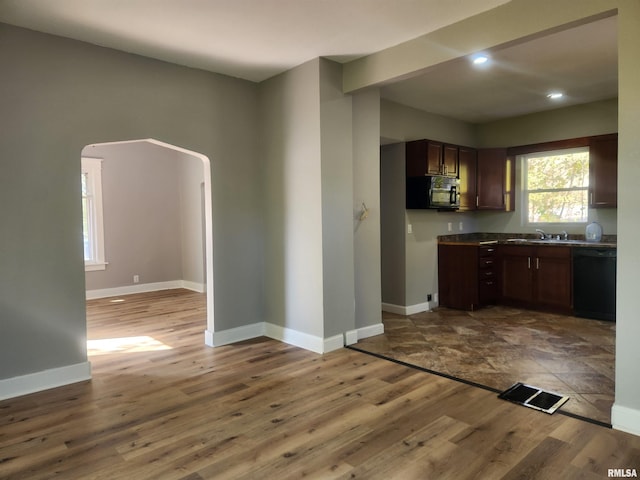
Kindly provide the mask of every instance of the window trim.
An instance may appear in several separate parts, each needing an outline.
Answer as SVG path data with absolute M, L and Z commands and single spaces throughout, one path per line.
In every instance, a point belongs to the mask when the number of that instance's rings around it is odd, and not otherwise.
M 521 220 L 523 226 L 535 227 L 550 226 L 560 227 L 583 226 L 589 223 L 589 204 L 588 197 L 590 189 L 588 177 L 586 187 L 577 187 L 562 189 L 542 189 L 536 190 L 536 192 L 567 191 L 586 191 L 587 195 L 587 201 L 586 205 L 587 217 L 585 221 L 577 222 L 529 222 L 529 193 L 527 175 L 528 177 L 528 169 L 527 160 L 532 157 L 551 156 L 570 153 L 580 153 L 585 152 L 589 154 L 589 145 L 576 144 L 566 147 L 557 145 L 560 142 L 551 142 L 547 144 L 543 144 L 549 149 L 540 148 L 530 149 L 519 154 L 521 169 L 522 173 L 521 202 L 522 213 Z
M 81 173 L 87 175 L 87 189 L 91 196 L 92 202 L 92 211 L 90 217 L 92 221 L 92 235 L 90 239 L 95 257 L 91 260 L 85 260 L 85 271 L 94 271 L 105 270 L 108 263 L 105 259 L 104 236 L 103 201 L 102 194 L 102 163 L 103 159 L 99 158 L 85 157 L 81 157 Z

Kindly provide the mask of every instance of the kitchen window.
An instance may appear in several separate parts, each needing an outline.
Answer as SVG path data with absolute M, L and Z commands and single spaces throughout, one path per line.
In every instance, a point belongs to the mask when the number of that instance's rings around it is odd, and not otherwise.
M 523 191 L 524 211 L 527 216 L 525 220 L 526 224 L 567 224 L 586 223 L 588 218 L 589 158 L 589 151 L 588 147 L 532 153 L 523 156 L 524 187 Z
M 81 161 L 81 181 L 82 197 L 83 241 L 84 249 L 85 271 L 105 270 L 106 265 L 104 250 L 104 239 L 103 220 L 102 197 L 102 180 L 101 176 L 102 166 L 102 159 L 83 157 Z

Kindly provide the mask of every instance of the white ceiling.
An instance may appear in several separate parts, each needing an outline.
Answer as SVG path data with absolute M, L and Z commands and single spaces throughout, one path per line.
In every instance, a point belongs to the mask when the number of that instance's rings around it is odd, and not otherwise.
M 11 24 L 162 60 L 254 81 L 261 81 L 319 56 L 344 62 L 385 49 L 508 2 L 502 0 L 0 0 L 0 21 Z M 381 93 L 384 98 L 428 111 L 471 122 L 482 122 L 577 103 L 617 97 L 617 57 L 615 17 L 492 52 L 492 65 L 482 70 L 473 70 L 463 58 L 430 69 L 423 75 L 383 87 Z M 550 104 L 544 95 L 551 88 L 563 89 L 567 94 L 563 104 Z
M 15 25 L 180 64 L 254 81 L 261 81 L 317 57 L 324 56 L 343 62 L 387 48 L 505 3 L 510 0 L 0 0 L 0 21 Z

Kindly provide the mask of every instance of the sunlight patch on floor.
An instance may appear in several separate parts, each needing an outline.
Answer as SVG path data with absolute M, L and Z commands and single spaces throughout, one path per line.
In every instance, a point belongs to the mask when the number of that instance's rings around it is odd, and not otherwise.
M 131 353 L 155 351 L 166 350 L 172 349 L 172 347 L 164 343 L 149 336 L 137 336 L 133 337 L 128 337 L 87 340 L 88 356 L 94 356 L 115 353 Z

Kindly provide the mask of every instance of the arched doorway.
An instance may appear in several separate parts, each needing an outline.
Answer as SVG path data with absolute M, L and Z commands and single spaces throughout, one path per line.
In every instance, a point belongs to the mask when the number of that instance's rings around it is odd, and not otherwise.
M 147 147 L 161 151 L 165 151 L 168 157 L 200 162 L 202 166 L 202 182 L 198 182 L 197 193 L 202 209 L 202 254 L 203 258 L 202 267 L 202 274 L 204 282 L 203 288 L 206 293 L 206 318 L 205 343 L 213 347 L 212 337 L 214 330 L 213 252 L 213 245 L 211 189 L 211 169 L 210 160 L 206 155 L 154 139 L 142 139 L 123 141 L 98 143 L 87 145 L 82 151 L 83 158 L 90 157 L 100 157 L 95 153 L 111 149 L 121 149 Z M 137 279 L 133 278 L 135 284 Z

